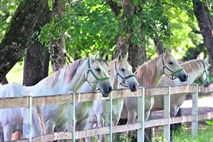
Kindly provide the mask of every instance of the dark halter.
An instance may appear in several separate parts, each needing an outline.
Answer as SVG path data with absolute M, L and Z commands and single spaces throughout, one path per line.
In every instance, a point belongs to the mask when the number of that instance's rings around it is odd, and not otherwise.
M 162 59 L 163 69 L 163 73 L 169 78 L 173 80 L 177 78 L 176 77 L 175 74 L 183 70 L 183 68 L 177 69 L 179 70 L 174 71 L 167 66 L 164 61 L 164 57 L 162 54 Z M 172 74 L 172 76 L 171 77 L 165 73 L 165 68 L 171 72 Z
M 95 78 L 96 80 L 94 85 L 90 84 L 92 83 L 87 80 L 89 79 L 86 80 L 90 85 L 93 89 L 94 90 L 99 90 L 99 88 L 97 88 L 97 85 L 99 81 L 102 81 L 110 79 L 109 77 L 100 78 L 96 76 L 96 75 L 93 71 L 90 64 L 91 64 L 90 61 L 91 58 L 89 58 L 87 64 L 88 64 L 88 68 L 87 75 L 87 77 L 90 72 L 91 72 L 91 73 Z

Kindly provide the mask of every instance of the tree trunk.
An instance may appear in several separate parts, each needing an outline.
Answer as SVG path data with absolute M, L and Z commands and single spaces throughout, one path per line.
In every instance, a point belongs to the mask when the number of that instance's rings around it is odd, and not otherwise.
M 2 80 L 9 71 L 21 57 L 23 54 L 24 49 L 26 48 L 25 44 L 27 43 L 28 38 L 32 33 L 34 27 L 45 5 L 46 0 L 23 0 L 18 7 L 14 15 L 11 20 L 8 30 L 7 30 L 1 43 L 0 44 L 0 81 Z
M 153 38 L 155 45 L 157 54 L 159 55 L 164 53 L 164 49 L 163 44 L 160 40 L 159 35 L 156 33 L 155 37 Z
M 63 31 L 61 32 L 61 36 L 59 40 L 57 39 L 52 39 L 51 37 L 50 50 L 50 55 L 51 65 L 54 72 L 58 70 L 64 66 L 66 62 L 66 58 L 65 41 L 65 37 Z M 53 6 L 53 11 L 52 16 L 56 18 L 59 22 L 63 14 L 64 4 L 61 0 L 52 0 Z
M 133 67 L 133 71 L 135 71 L 136 67 L 137 67 L 146 61 L 146 53 L 145 42 L 141 42 L 141 44 L 142 45 L 138 46 L 132 42 L 132 31 L 131 28 L 125 36 L 123 36 L 119 35 L 116 46 L 115 53 L 114 57 L 117 57 L 120 52 L 123 55 L 127 53 L 125 52 L 129 52 L 129 62 L 132 66 Z M 121 10 L 122 9 L 124 10 L 121 19 L 122 21 L 125 17 L 126 18 L 135 14 L 135 7 L 130 0 L 123 0 L 122 3 L 122 7 L 119 6 L 111 0 L 109 0 L 108 3 L 115 14 L 117 16 L 119 15 Z M 141 38 L 142 37 L 141 41 L 144 41 L 144 37 L 142 34 Z M 142 27 L 137 27 L 140 28 Z
M 45 60 L 45 55 L 47 51 L 46 50 L 48 49 L 44 49 L 44 48 L 41 43 L 39 43 L 37 36 L 36 38 L 35 36 L 34 41 L 29 41 L 26 46 L 27 48 L 27 50 L 24 62 L 24 72 L 23 85 L 30 86 L 34 85 L 40 81 L 42 79 L 47 76 L 46 71 L 44 74 L 45 69 L 48 68 L 48 64 L 44 64 Z M 50 13 L 47 1 L 45 7 L 39 18 L 39 20 L 36 24 L 36 25 L 33 31 L 35 34 L 35 32 L 40 33 L 41 27 L 50 21 L 51 16 Z M 45 61 L 48 62 L 50 61 Z
M 0 82 L 1 85 L 8 84 L 8 81 L 6 77 Z
M 193 0 L 194 12 L 195 15 L 199 26 L 200 28 L 201 33 L 204 39 L 204 43 L 207 48 L 209 56 L 210 70 L 210 74 L 213 75 L 213 24 L 209 10 L 207 6 L 204 2 L 200 2 L 199 0 Z

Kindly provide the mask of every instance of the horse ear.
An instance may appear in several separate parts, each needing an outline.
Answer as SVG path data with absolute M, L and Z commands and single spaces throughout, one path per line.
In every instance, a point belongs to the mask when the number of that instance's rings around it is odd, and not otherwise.
M 167 49 L 165 52 L 166 56 L 167 54 L 171 54 L 172 50 L 171 52 L 171 49 Z
M 107 63 L 109 59 L 109 55 L 107 54 L 106 53 L 103 57 L 103 58 Z
M 120 53 L 119 52 L 118 59 L 120 61 L 123 59 Z
M 125 61 L 129 60 L 128 59 L 128 52 L 127 52 L 124 58 Z
M 197 56 L 197 60 L 200 60 L 198 59 L 202 60 L 203 58 L 202 57 L 202 53 L 201 53 Z
M 100 55 L 99 56 L 99 52 L 98 52 L 90 58 L 94 59 L 92 60 L 94 60 L 98 59 Z
M 209 61 L 209 56 L 208 54 L 204 60 L 206 63 Z

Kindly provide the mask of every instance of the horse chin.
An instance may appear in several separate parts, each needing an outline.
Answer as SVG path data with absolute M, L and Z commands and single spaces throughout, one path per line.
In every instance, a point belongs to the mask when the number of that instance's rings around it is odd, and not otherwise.
M 103 97 L 109 97 L 109 94 L 111 93 L 107 93 L 101 92 Z

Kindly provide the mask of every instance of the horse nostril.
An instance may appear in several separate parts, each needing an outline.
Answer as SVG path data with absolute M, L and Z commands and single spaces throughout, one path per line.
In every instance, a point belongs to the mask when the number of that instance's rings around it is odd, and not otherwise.
M 109 88 L 109 92 L 111 92 L 112 91 L 112 87 L 110 86 Z
M 132 87 L 135 89 L 136 87 L 136 85 L 134 83 Z
M 187 73 L 186 75 L 185 73 L 183 76 L 184 79 L 187 79 L 188 77 Z

